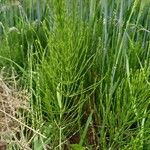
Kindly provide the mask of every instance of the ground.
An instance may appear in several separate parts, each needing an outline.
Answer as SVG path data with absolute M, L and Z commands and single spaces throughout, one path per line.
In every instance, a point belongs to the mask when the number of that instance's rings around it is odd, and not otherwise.
M 0 140 L 10 144 L 12 141 L 12 144 L 16 142 L 15 139 L 16 141 L 15 137 L 18 132 L 19 134 L 21 129 L 20 126 L 20 122 L 22 122 L 22 118 L 20 117 L 19 110 L 24 109 L 28 110 L 28 98 L 27 93 L 26 91 L 22 89 L 18 89 L 16 78 L 13 74 L 12 77 L 6 79 L 6 76 L 2 73 L 0 75 Z M 3 77 L 5 76 L 5 78 Z

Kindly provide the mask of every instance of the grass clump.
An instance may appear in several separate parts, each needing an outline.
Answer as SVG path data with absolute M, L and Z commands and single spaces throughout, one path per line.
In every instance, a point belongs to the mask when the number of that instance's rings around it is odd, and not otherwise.
M 85 149 L 121 150 L 134 149 L 144 150 L 150 148 L 149 139 L 150 141 L 149 130 L 149 109 L 150 85 L 149 81 L 150 73 L 149 63 L 150 57 L 150 48 L 149 44 L 150 38 L 150 8 L 149 10 L 150 1 L 146 0 L 142 1 L 138 0 L 115 1 L 93 0 L 90 1 L 80 0 L 69 1 L 71 0 L 51 1 L 41 0 L 35 1 L 31 1 L 11 3 L 3 3 L 0 16 L 2 19 L 0 27 L 0 46 L 0 62 L 1 68 L 8 66 L 7 71 L 14 67 L 18 74 L 18 78 L 21 80 L 20 85 L 25 87 L 29 94 L 30 104 L 29 108 L 31 112 L 19 112 L 25 114 L 24 119 L 20 124 L 24 126 L 19 133 L 19 137 L 26 137 L 28 144 L 28 149 L 46 149 L 72 149 L 76 150 Z M 8 15 L 13 11 L 13 18 L 9 22 Z M 3 9 L 7 7 L 7 11 Z

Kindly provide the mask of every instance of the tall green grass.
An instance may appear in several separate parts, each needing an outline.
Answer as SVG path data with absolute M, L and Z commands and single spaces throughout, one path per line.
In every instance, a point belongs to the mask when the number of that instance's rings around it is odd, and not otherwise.
M 150 91 L 150 26 L 150 0 L 131 0 L 115 1 L 107 0 L 57 0 L 45 1 L 40 0 L 36 1 L 31 1 L 19 2 L 14 4 L 9 2 L 8 3 L 2 2 L 0 9 L 0 17 L 1 21 L 0 26 L 1 37 L 0 46 L 0 61 L 1 67 L 6 66 L 15 67 L 22 80 L 22 84 L 26 86 L 31 96 L 31 113 L 26 115 L 26 123 L 33 128 L 33 131 L 28 131 L 28 129 L 24 129 L 26 134 L 24 135 L 31 144 L 31 149 L 60 149 L 73 149 L 77 150 L 82 149 L 125 150 L 134 149 L 145 150 L 150 148 L 150 126 L 149 113 Z M 38 130 L 40 134 L 36 134 L 34 130 Z

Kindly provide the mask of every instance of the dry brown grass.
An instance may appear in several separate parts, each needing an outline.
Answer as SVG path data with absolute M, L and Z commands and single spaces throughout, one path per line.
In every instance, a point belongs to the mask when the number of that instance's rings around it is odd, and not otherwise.
M 29 96 L 26 90 L 25 90 L 21 88 L 17 88 L 19 87 L 16 78 L 15 73 L 12 73 L 12 76 L 8 78 L 7 79 L 7 75 L 2 71 L 0 73 L 0 138 L 10 144 L 10 143 L 13 144 L 13 142 L 21 143 L 20 145 L 24 145 L 25 144 L 23 140 L 21 139 L 23 141 L 18 141 L 20 140 L 14 137 L 19 133 L 20 134 L 22 129 L 21 128 L 21 123 L 25 122 L 23 120 L 22 114 L 21 112 L 25 111 L 29 111 Z

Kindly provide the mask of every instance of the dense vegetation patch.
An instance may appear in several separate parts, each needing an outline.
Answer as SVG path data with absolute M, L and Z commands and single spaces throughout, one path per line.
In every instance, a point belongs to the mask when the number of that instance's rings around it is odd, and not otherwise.
M 150 38 L 150 0 L 124 0 L 120 1 L 116 0 L 49 0 L 27 0 L 25 1 L 2 1 L 0 8 L 0 69 L 4 67 L 11 77 L 12 72 L 10 70 L 15 69 L 18 75 L 17 79 L 20 86 L 25 88 L 29 92 L 30 106 L 30 111 L 18 109 L 18 112 L 23 115 L 23 120 L 19 123 L 24 126 L 18 134 L 16 138 L 26 140 L 28 144 L 27 149 L 33 149 L 37 150 L 48 149 L 64 149 L 81 150 L 83 149 L 96 150 L 100 149 L 105 150 L 127 150 L 131 149 L 140 150 L 148 150 L 150 147 L 150 119 L 149 115 L 150 111 Z M 17 149 L 22 149 L 14 144 Z

